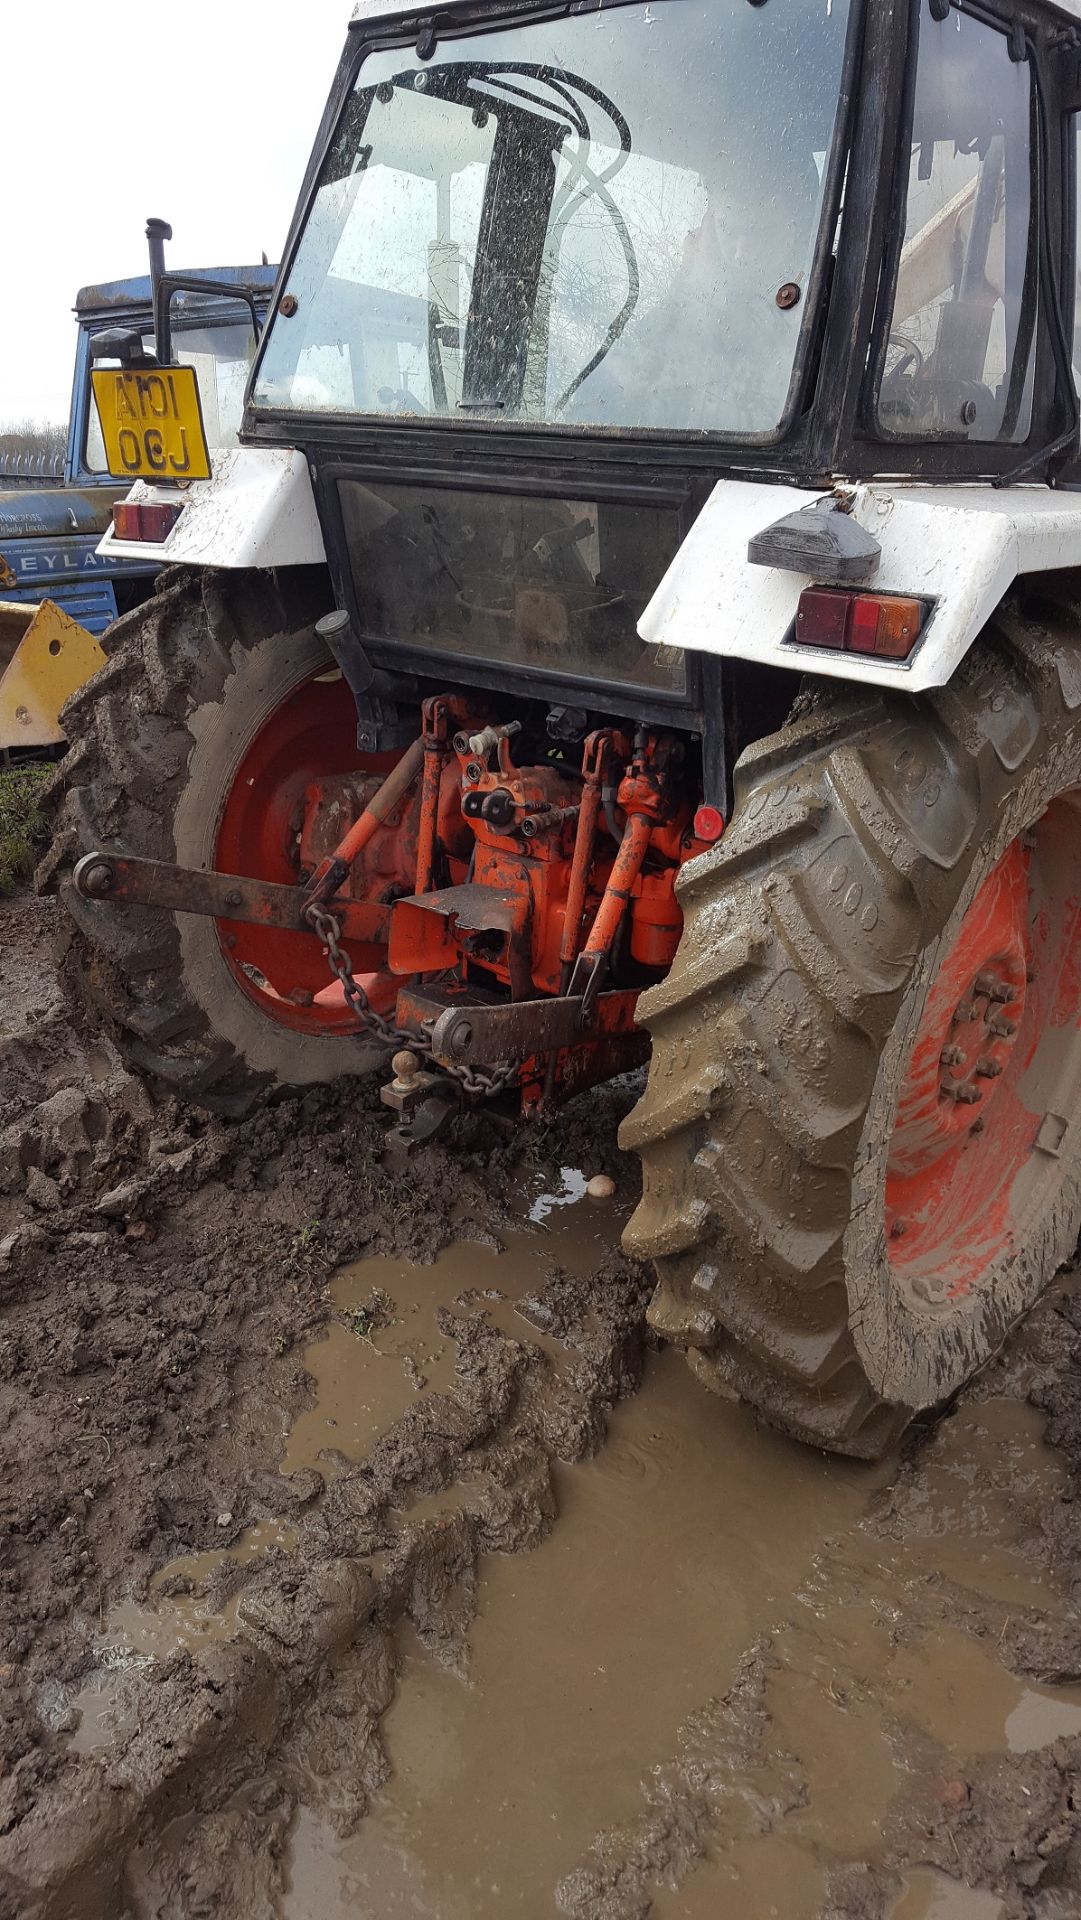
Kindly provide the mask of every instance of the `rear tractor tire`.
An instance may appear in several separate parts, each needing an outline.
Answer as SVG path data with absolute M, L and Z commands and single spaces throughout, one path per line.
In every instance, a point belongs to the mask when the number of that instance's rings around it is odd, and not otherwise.
M 621 1136 L 644 1160 L 644 1197 L 624 1236 L 630 1251 L 655 1258 L 659 1277 L 649 1316 L 708 1384 L 748 1400 L 781 1429 L 819 1446 L 869 1458 L 885 1452 L 915 1411 L 940 1404 L 985 1362 L 1076 1247 L 1081 1215 L 1081 671 L 1077 608 L 1046 602 L 1025 612 L 1007 602 L 945 690 L 918 698 L 815 690 L 799 717 L 740 761 L 733 822 L 718 847 L 687 866 L 679 887 L 686 925 L 673 969 L 641 1006 L 654 1043 L 647 1089 Z
M 296 883 L 288 809 L 312 777 L 350 772 L 358 766 L 354 705 L 315 629 L 318 589 L 291 575 L 164 575 L 159 593 L 117 621 L 104 639 L 108 663 L 68 703 L 62 715 L 69 741 L 53 846 L 39 873 L 39 884 L 56 874 L 70 929 L 65 965 L 68 984 L 97 1020 L 104 1018 L 129 1062 L 163 1090 L 212 1111 L 241 1114 L 275 1085 L 298 1087 L 374 1070 L 384 1051 L 363 1040 L 344 1007 L 324 1013 L 307 1003 L 331 980 L 318 943 L 307 935 L 226 925 L 205 917 L 99 903 L 74 891 L 70 871 L 82 854 L 98 849 Z M 295 997 L 279 996 L 271 984 L 276 977 Z

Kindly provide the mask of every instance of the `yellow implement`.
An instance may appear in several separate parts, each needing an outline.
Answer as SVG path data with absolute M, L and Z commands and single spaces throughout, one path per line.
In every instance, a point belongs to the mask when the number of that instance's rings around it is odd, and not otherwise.
M 0 600 L 0 751 L 61 744 L 66 739 L 59 723 L 59 712 L 68 697 L 105 663 L 105 655 L 93 636 L 48 599 L 35 606 Z

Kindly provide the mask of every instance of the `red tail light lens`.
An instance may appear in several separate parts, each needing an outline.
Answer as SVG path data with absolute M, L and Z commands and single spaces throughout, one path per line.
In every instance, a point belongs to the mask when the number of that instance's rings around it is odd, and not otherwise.
M 915 645 L 926 617 L 924 604 L 918 599 L 902 596 L 848 592 L 836 589 L 810 588 L 801 595 L 796 616 L 795 639 L 801 645 L 856 652 L 864 655 L 895 660 L 906 660 Z
M 116 538 L 132 541 L 163 542 L 176 523 L 183 509 L 180 504 L 123 501 L 115 503 L 113 511 L 113 533 Z
M 714 843 L 722 836 L 725 826 L 724 817 L 717 808 L 705 802 L 697 810 L 694 817 L 693 828 L 694 838 L 708 844 Z

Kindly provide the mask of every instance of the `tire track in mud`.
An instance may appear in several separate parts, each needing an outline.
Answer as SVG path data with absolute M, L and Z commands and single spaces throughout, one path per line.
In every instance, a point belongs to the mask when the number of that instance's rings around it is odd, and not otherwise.
M 541 1137 L 510 1147 L 482 1127 L 390 1178 L 377 1163 L 381 1121 L 365 1104 L 309 1095 L 241 1124 L 196 1126 L 118 1078 L 107 1048 L 91 1061 L 46 988 L 43 1019 L 0 1037 L 0 1084 L 18 1093 L 0 1192 L 4 1564 L 0 1600 L 11 1656 L 0 1674 L 0 1723 L 7 1763 L 0 1798 L 0 1912 L 5 1920 L 296 1919 L 297 1809 L 340 1843 L 369 1832 L 388 1789 L 387 1731 L 417 1685 L 402 1629 L 440 1669 L 466 1673 L 492 1566 L 578 1531 L 574 1488 L 590 1485 L 595 1518 L 618 1472 L 657 1473 L 655 1455 L 623 1441 L 620 1423 L 657 1421 L 659 1373 L 629 1407 L 649 1356 L 640 1319 L 649 1279 L 617 1255 L 581 1275 L 555 1264 L 513 1304 L 468 1287 L 441 1310 L 439 1333 L 455 1369 L 418 1360 L 405 1411 L 375 1442 L 278 1474 L 273 1464 L 308 1391 L 299 1352 L 328 1322 L 327 1274 L 357 1250 L 429 1259 L 457 1236 L 491 1241 L 513 1230 L 511 1195 L 579 1165 L 629 1178 L 612 1144 L 621 1095 L 596 1096 Z M 767 1559 L 783 1542 L 814 1473 L 838 1471 L 684 1385 L 716 1429 L 718 1482 L 746 1482 L 748 1570 L 731 1576 L 748 1603 L 715 1662 L 693 1641 L 669 1732 L 640 1732 L 586 1838 L 529 1887 L 522 1911 L 604 1920 L 719 1914 L 753 1888 L 786 1915 L 879 1920 L 923 1869 L 1001 1893 L 1009 1920 L 1067 1920 L 1081 1910 L 1080 1740 L 1046 1716 L 1054 1688 L 1081 1678 L 1076 1592 L 1081 1563 L 1081 1312 L 1068 1292 L 1043 1308 L 947 1420 L 914 1439 L 886 1477 L 858 1480 L 789 1585 L 763 1586 L 753 1564 L 756 1522 Z M 110 1619 L 149 1597 L 161 1618 L 194 1605 L 228 1617 L 219 1635 L 127 1659 Z M 997 1751 L 988 1698 L 1001 1719 L 1022 1696 L 1008 1674 L 1026 1677 L 1041 1714 L 1031 1751 Z M 1059 1478 L 1050 1478 L 1035 1437 L 991 1416 L 1029 1400 L 1049 1414 Z M 105 1685 L 103 1725 L 74 1724 L 93 1678 Z M 680 1625 L 658 1613 L 641 1648 L 646 1661 Z M 960 1689 L 952 1729 L 930 1692 Z M 673 1563 L 670 1538 L 661 1545 L 658 1581 Z M 20 907 L 40 932 L 48 909 Z
M 575 1920 L 714 1920 L 738 1914 L 741 1920 L 927 1920 L 947 1913 L 979 1920 L 1076 1920 L 1081 1906 L 1081 1620 L 1078 1606 L 1081 1308 L 1072 1279 L 1052 1296 L 949 1415 L 913 1438 L 856 1523 L 824 1541 L 802 1580 L 765 1623 L 769 1632 L 738 1660 L 730 1689 L 681 1721 L 673 1744 L 642 1765 L 638 1807 L 597 1834 L 579 1864 L 555 1886 L 553 1908 Z M 1045 1443 L 1039 1411 L 1051 1409 L 1053 1450 Z
M 602 1443 L 606 1409 L 639 1383 L 646 1285 L 639 1270 L 615 1257 L 588 1282 L 555 1271 L 530 1309 L 568 1352 L 568 1370 L 562 1378 L 540 1348 L 471 1317 L 446 1324 L 458 1350 L 454 1389 L 420 1398 L 360 1463 L 341 1468 L 300 1526 L 294 1551 L 249 1564 L 233 1638 L 119 1674 L 112 1710 L 120 1737 L 58 1772 L 14 1831 L 0 1842 L 0 1862 L 14 1911 L 43 1916 L 117 1914 L 126 1895 L 124 1862 L 133 1851 L 170 1912 L 168 1882 L 210 1872 L 206 1858 L 171 1860 L 167 1831 L 182 1817 L 185 1853 L 207 1854 L 206 1827 L 245 1781 L 272 1773 L 277 1750 L 300 1746 L 311 1781 L 325 1779 L 338 1825 L 356 1823 L 385 1771 L 377 1724 L 393 1695 L 395 1662 L 390 1630 L 408 1618 L 423 1643 L 444 1660 L 460 1655 L 471 1619 L 478 1561 L 483 1552 L 519 1552 L 537 1544 L 554 1521 L 551 1463 L 583 1461 Z M 417 1499 L 443 1494 L 468 1481 L 469 1506 L 452 1503 L 437 1517 L 411 1522 L 407 1511 Z M 219 1864 L 225 1880 L 214 1888 L 214 1912 L 244 1911 L 228 1851 Z M 274 1894 L 272 1850 L 267 1850 L 266 1906 Z M 284 1783 L 273 1799 L 279 1822 L 288 1803 Z M 147 1835 L 162 1834 L 160 1857 Z M 138 1901 L 133 1912 L 164 1910 Z M 339 1663 L 350 1653 L 348 1681 Z M 174 1911 L 195 1911 L 186 1899 Z
M 340 1464 L 324 1495 L 319 1474 L 277 1475 L 271 1463 L 308 1388 L 298 1348 L 327 1322 L 326 1278 L 342 1260 L 369 1251 L 429 1259 L 458 1237 L 485 1243 L 513 1224 L 512 1190 L 555 1182 L 567 1163 L 628 1178 L 613 1141 L 628 1095 L 604 1090 L 548 1128 L 509 1143 L 485 1121 L 462 1121 L 453 1142 L 390 1172 L 379 1161 L 386 1129 L 374 1093 L 307 1093 L 233 1125 L 152 1105 L 109 1048 L 80 1039 L 52 982 L 50 902 L 0 902 L 5 999 L 0 1056 L 0 1368 L 5 1414 L 0 1450 L 0 1624 L 8 1657 L 0 1667 L 0 1913 L 25 1917 L 203 1910 L 200 1885 L 222 1879 L 206 1911 L 267 1912 L 292 1791 L 272 1778 L 271 1757 L 325 1696 L 324 1728 L 303 1738 L 324 1752 L 344 1684 L 334 1671 L 346 1647 L 354 1654 L 350 1718 L 370 1731 L 331 1766 L 345 1819 L 360 1817 L 371 1782 L 383 1775 L 377 1723 L 393 1691 L 392 1624 L 405 1616 L 444 1656 L 464 1643 L 479 1554 L 531 1546 L 552 1523 L 551 1462 L 582 1460 L 602 1442 L 606 1409 L 639 1380 L 647 1278 L 618 1255 L 585 1280 L 553 1270 L 533 1304 L 537 1338 L 515 1339 L 465 1313 L 445 1322 L 458 1354 L 453 1390 L 419 1398 L 361 1463 Z M 117 1740 L 90 1755 L 72 1751 L 74 1692 L 94 1666 L 94 1644 L 115 1601 L 145 1593 L 150 1574 L 177 1555 L 227 1547 L 252 1526 L 286 1519 L 297 1546 L 248 1563 L 234 1639 L 117 1671 Z M 418 1524 L 401 1513 L 465 1477 L 469 1500 Z M 264 1783 L 243 1815 L 230 1802 L 253 1778 Z M 541 1347 L 556 1342 L 567 1356 L 558 1370 Z M 142 1894 L 164 1875 L 169 1892 Z

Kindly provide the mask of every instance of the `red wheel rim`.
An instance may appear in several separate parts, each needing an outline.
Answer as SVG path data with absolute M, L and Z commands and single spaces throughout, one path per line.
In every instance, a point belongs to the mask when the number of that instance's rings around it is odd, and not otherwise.
M 1048 1098 L 1046 1063 L 1056 1047 L 1072 1072 L 1081 1007 L 1081 824 L 1073 795 L 1055 801 L 1034 829 L 1012 842 L 977 892 L 948 951 L 943 952 L 919 1024 L 894 1118 L 885 1183 L 885 1222 L 890 1262 L 899 1282 L 925 1305 L 946 1306 L 969 1297 L 1021 1245 L 1032 1204 L 1056 1180 L 1056 1130 L 1065 1131 Z M 1039 1049 L 1042 1069 L 1032 1070 Z
M 219 871 L 296 886 L 299 879 L 297 832 L 307 789 L 330 777 L 387 770 L 396 755 L 364 756 L 357 751 L 354 707 L 336 674 L 310 678 L 291 693 L 257 731 L 243 755 L 222 808 L 215 847 L 215 865 Z M 236 982 L 261 1011 L 278 1024 L 316 1036 L 356 1032 L 355 1018 L 339 1000 L 321 1004 L 314 999 L 330 986 L 330 976 L 323 948 L 313 935 L 231 921 L 216 922 L 224 958 Z

